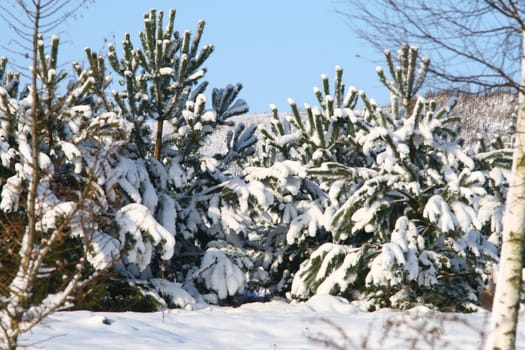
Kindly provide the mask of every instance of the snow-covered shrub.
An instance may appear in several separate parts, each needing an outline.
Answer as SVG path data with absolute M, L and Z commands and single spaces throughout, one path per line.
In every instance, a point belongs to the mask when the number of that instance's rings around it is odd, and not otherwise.
M 328 202 L 328 197 L 316 184 L 307 178 L 306 167 L 298 161 L 286 160 L 275 163 L 269 167 L 251 166 L 244 168 L 244 180 L 252 188 L 256 183 L 267 197 L 266 205 L 253 208 L 250 213 L 253 220 L 245 224 L 253 230 L 249 243 L 258 253 L 255 260 L 256 266 L 267 272 L 273 281 L 271 285 L 264 284 L 260 286 L 268 289 L 275 294 L 282 293 L 289 289 L 290 277 L 309 253 L 309 247 L 319 239 L 319 232 L 325 232 L 330 223 L 330 216 L 325 217 L 324 212 Z M 248 203 L 243 206 L 252 208 Z
M 236 275 L 242 270 L 244 274 L 251 264 L 238 267 L 236 258 L 228 253 L 243 246 L 249 219 L 249 209 L 236 198 L 246 196 L 264 206 L 266 194 L 258 195 L 257 184 L 249 184 L 231 173 L 232 164 L 240 164 L 255 151 L 255 127 L 240 124 L 227 135 L 225 152 L 209 155 L 202 151 L 220 125 L 233 125 L 229 118 L 249 111 L 246 102 L 237 98 L 242 87 L 238 84 L 212 90 L 210 102 L 204 93 L 208 84 L 201 81 L 207 70 L 202 66 L 213 50 L 213 45 L 200 45 L 205 23 L 200 21 L 194 35 L 188 30 L 181 34 L 174 30 L 175 11 L 170 11 L 167 25 L 163 28 L 164 13 L 153 10 L 145 16 L 144 31 L 140 33 L 141 47 L 134 48 L 129 33 L 124 38 L 122 60 L 118 57 L 115 46 L 109 46 L 109 62 L 119 77 L 123 90 L 112 92 L 121 114 L 133 125 L 129 142 L 112 173 L 112 184 L 117 187 L 121 206 L 116 217 L 120 230 L 121 241 L 125 241 L 122 257 L 130 277 L 143 279 L 164 278 L 172 282 L 179 281 L 198 299 L 197 291 L 215 293 L 219 300 L 227 298 L 244 288 L 245 278 L 235 277 L 235 288 L 228 284 L 224 288 L 214 276 L 232 271 Z M 199 266 L 209 261 L 214 262 L 204 270 L 199 270 Z M 211 255 L 222 258 L 208 261 Z M 155 282 L 153 288 L 164 285 Z
M 244 273 L 220 250 L 216 248 L 209 248 L 202 259 L 200 275 L 203 280 L 207 288 L 214 291 L 219 299 L 226 299 L 226 298 L 244 290 L 245 278 Z
M 464 147 L 456 141 L 458 120 L 449 116 L 451 105 L 438 108 L 435 103 L 416 96 L 417 91 L 423 80 L 428 61 L 424 58 L 417 72 L 417 48 L 402 47 L 399 52 L 399 66 L 395 68 L 390 53 L 386 52 L 387 63 L 394 81 L 387 81 L 382 69 L 377 69 L 380 79 L 392 93 L 392 103 L 390 110 L 380 108 L 362 93 L 361 97 L 365 107 L 360 118 L 360 130 L 355 139 L 362 150 L 373 161 L 367 172 L 360 171 L 351 165 L 339 164 L 346 172 L 339 174 L 326 171 L 330 165 L 325 163 L 315 173 L 331 182 L 330 193 L 341 193 L 341 180 L 350 184 L 352 190 L 333 197 L 344 198 L 333 219 L 333 247 L 322 246 L 302 265 L 294 280 L 292 295 L 301 299 L 316 293 L 326 293 L 371 298 L 374 306 L 406 307 L 415 302 L 425 302 L 440 307 L 464 308 L 467 302 L 477 302 L 478 291 L 490 274 L 493 262 L 497 261 L 497 240 L 501 230 L 501 218 L 507 171 L 497 165 L 508 164 L 510 152 L 502 150 L 479 153 Z M 340 252 L 346 249 L 350 252 L 343 256 Z

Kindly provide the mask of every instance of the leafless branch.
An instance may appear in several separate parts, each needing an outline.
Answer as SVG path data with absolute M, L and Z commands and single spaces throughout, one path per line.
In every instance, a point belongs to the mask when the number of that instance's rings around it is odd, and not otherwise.
M 525 88 L 520 84 L 521 31 L 524 27 L 525 13 L 525 3 L 512 0 L 476 0 L 459 2 L 452 0 L 433 2 L 421 0 L 359 0 L 355 1 L 337 0 L 339 12 L 348 19 L 348 24 L 362 39 L 378 49 L 395 48 L 404 43 L 417 46 L 431 58 L 430 72 L 432 88 L 448 88 L 452 83 L 459 91 L 470 91 L 475 88 L 485 91 L 495 88 L 511 88 L 523 92 Z

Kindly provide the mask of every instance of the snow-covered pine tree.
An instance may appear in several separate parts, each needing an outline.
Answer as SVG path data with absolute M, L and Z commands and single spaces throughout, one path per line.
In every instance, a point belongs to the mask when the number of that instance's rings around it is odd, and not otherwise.
M 237 98 L 242 87 L 238 84 L 212 90 L 210 108 L 204 93 L 208 83 L 201 81 L 207 70 L 202 66 L 213 50 L 213 45 L 200 45 L 205 23 L 200 22 L 194 35 L 187 29 L 182 34 L 174 30 L 175 10 L 170 10 L 165 27 L 163 11 L 151 10 L 144 18 L 144 30 L 139 34 L 141 47 L 134 48 L 129 34 L 124 35 L 122 59 L 118 57 L 114 46 L 109 47 L 108 58 L 124 89 L 113 93 L 120 112 L 133 126 L 130 142 L 114 171 L 113 182 L 120 187 L 121 201 L 117 221 L 120 226 L 121 241 L 126 241 L 122 256 L 130 278 L 138 278 L 157 289 L 174 305 L 192 300 L 182 288 L 190 291 L 195 298 L 200 298 L 197 288 L 207 293 L 210 300 L 216 302 L 229 297 L 245 287 L 244 271 L 254 265 L 245 259 L 241 249 L 246 231 L 245 218 L 239 210 L 237 197 L 253 191 L 239 178 L 232 175 L 230 169 L 232 164 L 240 162 L 253 153 L 256 140 L 254 126 L 246 127 L 240 124 L 227 135 L 225 153 L 205 154 L 203 150 L 213 133 L 222 125 L 232 126 L 231 118 L 249 111 L 246 102 Z
M 270 128 L 261 130 L 263 138 L 255 165 L 244 169 L 245 180 L 262 182 L 272 194 L 272 201 L 270 207 L 256 219 L 258 231 L 262 232 L 257 248 L 265 252 L 265 259 L 259 262 L 269 273 L 276 284 L 271 288 L 273 293 L 282 293 L 289 291 L 292 277 L 299 268 L 299 264 L 310 256 L 311 252 L 324 242 L 331 241 L 331 221 L 337 202 L 332 200 L 329 188 L 317 175 L 327 172 L 340 174 L 347 171 L 340 164 L 351 165 L 360 171 L 369 172 L 365 167 L 370 161 L 361 149 L 356 139 L 359 128 L 358 114 L 354 111 L 358 97 L 358 91 L 352 86 L 347 92 L 343 80 L 343 69 L 337 66 L 333 89 L 327 75 L 322 75 L 322 88 L 313 88 L 319 107 L 312 107 L 306 103 L 304 111 L 300 111 L 295 101 L 289 99 L 291 113 L 283 116 L 272 106 L 273 115 Z M 330 169 L 318 170 L 323 164 Z M 339 181 L 342 186 L 346 186 L 347 182 Z
M 463 148 L 456 138 L 457 121 L 450 113 L 451 105 L 438 108 L 435 103 L 416 96 L 429 62 L 424 57 L 417 68 L 418 53 L 416 48 L 404 46 L 398 52 L 398 67 L 394 62 L 389 51 L 384 52 L 393 81 L 387 80 L 383 70 L 378 68 L 379 78 L 390 91 L 392 97 L 390 111 L 380 108 L 363 93 L 360 94 L 365 107 L 361 115 L 356 119 L 359 130 L 355 139 L 368 159 L 372 160 L 368 172 L 360 171 L 351 164 L 338 164 L 335 168 L 346 169 L 340 173 L 322 172 L 334 164 L 324 164 L 313 172 L 325 178 L 330 187 L 331 198 L 342 200 L 333 220 L 333 241 L 323 244 L 302 265 L 294 279 L 291 292 L 294 297 L 305 298 L 317 293 L 337 294 L 352 298 L 369 298 L 372 307 L 390 306 L 404 308 L 419 302 L 455 309 L 465 309 L 469 302 L 477 303 L 478 291 L 491 274 L 491 266 L 497 259 L 496 240 L 501 231 L 501 215 L 506 186 L 506 170 L 496 165 L 509 162 L 509 152 L 502 150 L 480 153 Z M 341 193 L 341 188 L 352 189 Z
M 0 59 L 0 250 L 2 254 L 0 265 L 1 284 L 0 291 L 0 346 L 9 349 L 16 348 L 18 335 L 29 330 L 52 312 L 69 305 L 76 293 L 119 258 L 119 242 L 105 231 L 107 221 L 102 214 L 108 209 L 103 186 L 104 173 L 108 168 L 108 159 L 113 157 L 119 141 L 115 136 L 123 126 L 114 113 L 101 113 L 103 91 L 109 82 L 98 74 L 98 62 L 90 59 L 91 67 L 85 70 L 75 65 L 76 76 L 71 77 L 66 71 L 59 69 L 58 56 L 59 38 L 53 35 L 47 50 L 42 34 L 38 32 L 41 18 L 36 13 L 34 21 L 32 64 L 29 74 L 31 81 L 26 89 L 19 90 L 20 72 L 6 72 L 7 59 Z M 43 10 L 37 1 L 34 8 Z

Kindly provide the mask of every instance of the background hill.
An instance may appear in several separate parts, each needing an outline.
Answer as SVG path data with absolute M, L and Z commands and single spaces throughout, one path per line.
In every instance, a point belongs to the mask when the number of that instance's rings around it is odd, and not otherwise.
M 488 144 L 494 141 L 499 137 L 509 146 L 514 130 L 518 105 L 518 95 L 510 92 L 499 91 L 480 95 L 457 95 L 457 104 L 453 110 L 453 114 L 459 116 L 461 128 L 460 136 L 464 139 L 467 144 L 471 144 L 481 139 Z M 437 102 L 438 106 L 446 103 L 449 98 L 453 96 L 451 92 L 430 93 L 426 98 L 432 98 Z

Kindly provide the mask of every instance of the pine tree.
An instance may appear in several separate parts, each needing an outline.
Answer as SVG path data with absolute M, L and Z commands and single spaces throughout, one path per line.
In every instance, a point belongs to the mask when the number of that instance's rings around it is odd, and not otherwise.
M 389 51 L 385 53 L 392 81 L 387 80 L 382 70 L 378 69 L 379 78 L 391 92 L 392 100 L 390 111 L 380 108 L 361 91 L 359 95 L 364 105 L 363 112 L 355 111 L 350 114 L 350 131 L 342 139 L 358 151 L 360 162 L 326 161 L 308 171 L 318 185 L 329 193 L 331 208 L 335 209 L 332 224 L 328 226 L 332 240 L 326 240 L 302 264 L 294 278 L 291 295 L 298 298 L 306 298 L 315 293 L 339 294 L 351 298 L 370 298 L 371 305 L 382 306 L 406 307 L 416 302 L 425 302 L 440 307 L 464 308 L 468 302 L 477 303 L 477 292 L 490 274 L 490 268 L 497 259 L 497 248 L 488 239 L 497 240 L 501 227 L 502 204 L 506 188 L 506 171 L 497 164 L 508 164 L 508 152 L 498 151 L 479 153 L 464 148 L 456 141 L 457 119 L 450 114 L 450 105 L 438 109 L 435 103 L 416 96 L 428 65 L 428 59 L 421 59 L 419 69 L 417 49 L 404 46 L 398 52 L 399 65 L 396 67 Z M 457 304 L 449 305 L 449 300 L 456 300 Z
M 138 278 L 152 285 L 165 285 L 162 279 L 182 282 L 195 298 L 201 298 L 197 289 L 215 294 L 208 299 L 215 302 L 229 297 L 245 287 L 245 278 L 234 278 L 228 285 L 218 285 L 216 275 L 231 271 L 238 276 L 241 270 L 252 266 L 247 260 L 238 258 L 246 230 L 245 217 L 238 212 L 239 203 L 235 195 L 243 191 L 244 181 L 231 173 L 232 165 L 240 164 L 255 151 L 255 127 L 239 124 L 227 134 L 225 152 L 211 155 L 202 152 L 213 133 L 221 126 L 234 126 L 231 117 L 248 112 L 247 103 L 238 97 L 243 85 L 228 85 L 224 88 L 212 90 L 210 107 L 204 94 L 208 83 L 201 81 L 207 70 L 202 66 L 213 51 L 213 45 L 200 45 L 205 23 L 201 20 L 194 35 L 188 30 L 181 34 L 174 30 L 175 10 L 169 12 L 167 23 L 164 27 L 164 12 L 152 10 L 144 18 L 144 30 L 139 34 L 141 46 L 135 48 L 128 33 L 124 38 L 122 60 L 118 57 L 115 46 L 109 46 L 108 58 L 124 89 L 113 93 L 119 111 L 133 126 L 130 143 L 114 169 L 113 183 L 119 185 L 122 196 L 121 206 L 116 217 L 121 229 L 121 242 L 126 242 L 122 255 L 130 278 Z M 180 293 L 182 284 L 174 284 L 172 289 Z
M 301 262 L 308 258 L 313 250 L 323 243 L 331 240 L 331 218 L 337 207 L 326 183 L 319 178 L 319 174 L 346 172 L 339 164 L 345 164 L 363 167 L 362 171 L 367 172 L 366 166 L 369 161 L 356 141 L 359 126 L 355 123 L 356 115 L 354 111 L 358 97 L 358 91 L 352 86 L 347 92 L 343 80 L 343 69 L 337 66 L 333 90 L 327 76 L 322 74 L 322 88 L 314 88 L 314 94 L 320 106 L 315 108 L 305 103 L 305 109 L 302 113 L 293 99 L 289 100 L 291 113 L 283 117 L 276 108 L 272 107 L 273 116 L 270 128 L 261 130 L 263 137 L 260 147 L 259 156 L 254 162 L 255 166 L 245 168 L 244 175 L 247 182 L 259 181 L 271 192 L 272 196 L 268 210 L 264 210 L 255 221 L 261 237 L 257 244 L 258 249 L 265 252 L 266 259 L 259 264 L 270 273 L 272 280 L 278 282 L 270 288 L 272 292 L 283 294 L 290 289 L 291 279 L 298 269 Z M 322 165 L 330 169 L 321 169 Z

